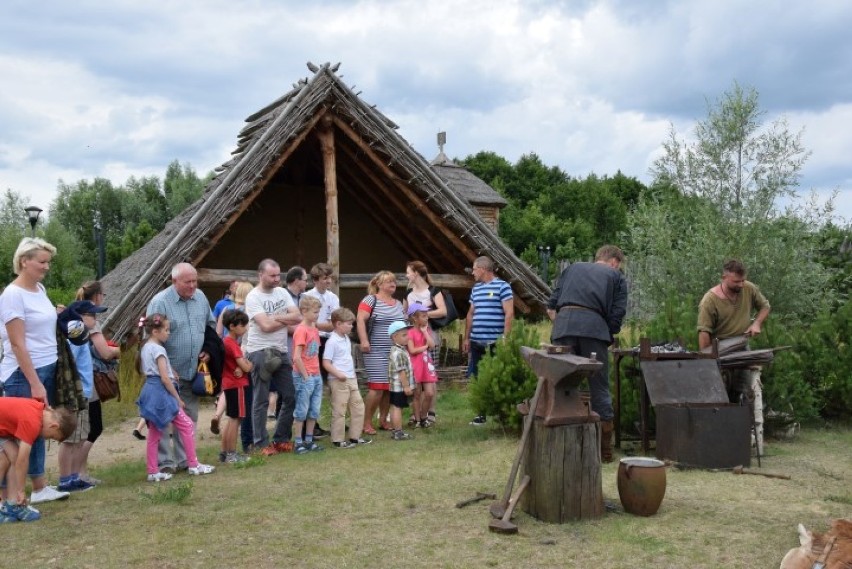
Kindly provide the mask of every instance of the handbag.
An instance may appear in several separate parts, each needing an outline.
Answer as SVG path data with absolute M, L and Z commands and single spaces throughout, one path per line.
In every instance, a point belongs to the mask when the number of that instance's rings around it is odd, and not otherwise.
M 212 395 L 215 390 L 215 383 L 205 362 L 200 362 L 198 368 L 196 375 L 192 382 L 191 389 L 192 393 L 199 396 Z
M 94 371 L 94 385 L 100 401 L 103 402 L 117 398 L 118 401 L 121 401 L 120 385 L 118 379 L 116 371 L 112 369 L 105 371 Z
M 447 326 L 451 323 L 458 319 L 458 312 L 449 291 L 445 289 L 439 289 L 435 287 L 430 287 L 430 291 L 432 302 L 432 307 L 437 306 L 434 299 L 435 295 L 441 293 L 443 296 L 446 308 L 446 316 L 439 318 L 430 318 L 429 321 L 431 327 L 436 330 Z

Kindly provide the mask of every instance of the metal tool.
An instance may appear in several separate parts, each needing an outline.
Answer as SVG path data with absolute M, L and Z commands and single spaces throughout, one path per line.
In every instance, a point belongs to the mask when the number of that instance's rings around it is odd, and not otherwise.
M 455 505 L 456 508 L 463 508 L 471 504 L 481 501 L 485 499 L 496 499 L 496 493 L 489 493 L 477 492 L 475 497 L 470 498 L 457 502 Z
M 541 394 L 545 380 L 540 377 L 537 384 L 536 390 L 530 405 L 530 412 L 524 419 L 524 425 L 522 435 L 504 492 L 502 499 L 491 504 L 489 511 L 494 518 L 501 518 L 503 515 L 508 505 L 519 466 L 520 461 L 523 456 L 533 421 L 539 398 Z
M 742 467 L 744 466 L 737 466 L 732 469 L 733 474 L 744 474 L 757 475 L 772 478 L 788 480 L 792 478 L 788 475 L 759 471 Z
M 510 521 L 512 513 L 520 498 L 530 481 L 530 475 L 525 475 L 522 479 L 518 487 L 512 495 L 508 505 L 503 515 L 500 519 L 492 519 L 489 524 L 489 530 L 493 532 L 507 534 L 514 534 L 518 532 L 518 527 Z

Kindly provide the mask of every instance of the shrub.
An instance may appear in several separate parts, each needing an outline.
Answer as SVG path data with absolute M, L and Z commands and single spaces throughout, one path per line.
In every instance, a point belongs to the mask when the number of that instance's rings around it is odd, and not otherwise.
M 521 346 L 539 347 L 539 338 L 537 330 L 528 326 L 521 320 L 516 320 L 509 335 L 502 341 L 497 343 L 493 356 L 487 353 L 479 363 L 478 375 L 471 383 L 469 388 L 471 403 L 476 410 L 492 417 L 503 426 L 516 429 L 522 424 L 521 417 L 516 408 L 517 404 L 533 395 L 537 381 L 536 377 L 521 355 L 520 350 Z
M 807 420 L 821 416 L 826 419 L 837 420 L 852 420 L 852 350 L 849 345 L 852 332 L 852 301 L 848 300 L 833 312 L 822 312 L 810 327 L 804 328 L 782 329 L 776 326 L 770 327 L 760 343 L 772 345 L 792 345 L 792 350 L 778 353 L 774 363 L 764 373 L 764 388 L 768 405 L 779 411 L 792 411 L 798 420 Z

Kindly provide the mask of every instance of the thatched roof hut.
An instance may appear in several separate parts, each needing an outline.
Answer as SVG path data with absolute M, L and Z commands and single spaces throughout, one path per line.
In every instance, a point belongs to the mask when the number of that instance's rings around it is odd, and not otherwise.
M 153 295 L 168 284 L 171 266 L 185 260 L 199 268 L 199 281 L 213 301 L 230 280 L 255 280 L 257 263 L 268 256 L 279 261 L 284 269 L 295 263 L 308 267 L 321 260 L 331 263 L 339 276 L 339 292 L 344 305 L 353 306 L 363 295 L 369 277 L 380 269 L 402 270 L 408 260 L 419 259 L 427 264 L 435 284 L 456 291 L 456 299 L 465 299 L 472 280 L 465 270 L 478 255 L 488 254 L 498 263 L 498 275 L 511 283 L 520 312 L 542 312 L 550 290 L 545 283 L 500 240 L 495 229 L 478 214 L 476 208 L 489 207 L 496 211 L 505 203 L 493 189 L 452 163 L 432 166 L 399 135 L 393 122 L 365 102 L 335 74 L 340 64 L 308 65 L 315 75 L 297 82 L 291 91 L 247 118 L 231 160 L 221 166 L 201 198 L 170 222 L 157 236 L 121 263 L 102 279 L 112 298 L 118 298 L 103 325 L 120 339 L 131 329 Z

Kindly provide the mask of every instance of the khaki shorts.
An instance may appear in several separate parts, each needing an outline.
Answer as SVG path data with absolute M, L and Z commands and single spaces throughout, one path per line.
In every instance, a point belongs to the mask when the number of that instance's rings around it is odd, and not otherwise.
M 77 427 L 72 435 L 62 442 L 64 443 L 79 443 L 87 440 L 90 430 L 89 410 L 84 410 L 77 413 Z

